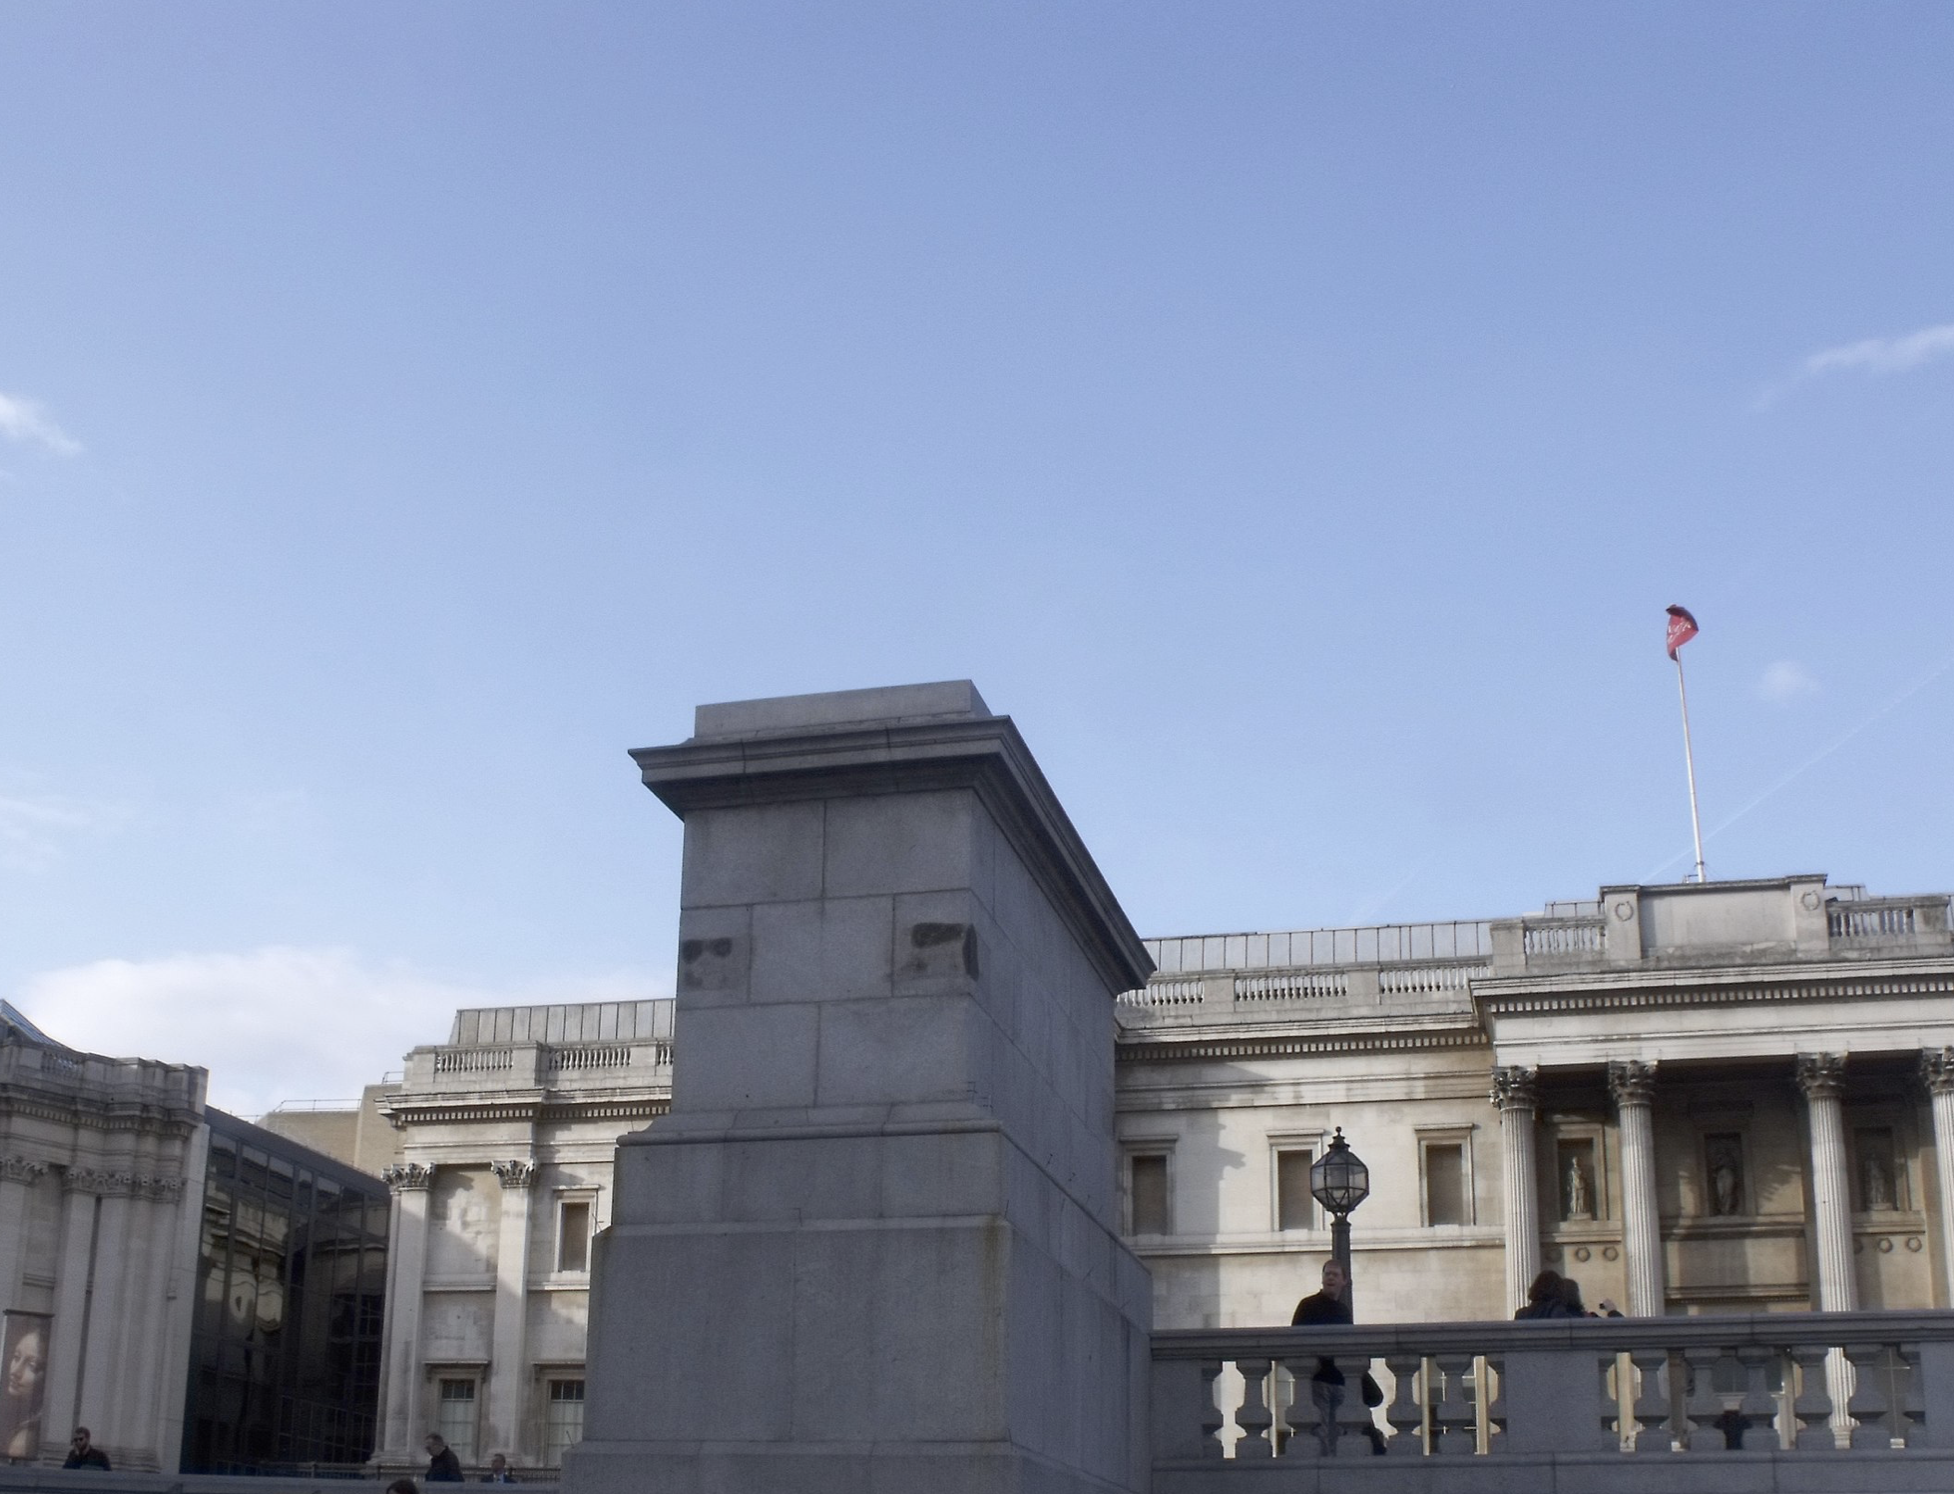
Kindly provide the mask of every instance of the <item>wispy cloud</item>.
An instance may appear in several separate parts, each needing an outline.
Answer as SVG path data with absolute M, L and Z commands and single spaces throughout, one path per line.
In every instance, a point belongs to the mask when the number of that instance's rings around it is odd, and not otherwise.
M 129 814 L 119 807 L 50 796 L 0 795 L 0 867 L 16 870 L 31 870 L 45 865 L 59 854 L 64 844 L 77 835 L 111 832 L 128 822 Z
M 1803 697 L 1817 693 L 1820 687 L 1817 678 L 1803 665 L 1795 661 L 1783 660 L 1769 664 L 1755 686 L 1755 693 L 1761 698 L 1774 704 L 1785 705 Z
M 1810 380 L 1840 373 L 1879 376 L 1908 372 L 1954 353 L 1954 323 L 1931 326 L 1893 337 L 1867 339 L 1815 352 L 1802 360 L 1790 374 L 1764 389 L 1754 402 L 1754 409 L 1765 410 L 1797 386 Z
M 39 445 L 59 456 L 74 456 L 82 452 L 83 447 L 47 415 L 43 406 L 32 400 L 0 392 L 0 437 L 16 443 Z
M 33 1021 L 61 1041 L 84 1050 L 194 1064 L 210 1070 L 210 1102 L 246 1116 L 259 1116 L 287 1099 L 355 1099 L 363 1086 L 402 1066 L 402 1057 L 412 1046 L 446 1041 L 454 1010 L 468 1006 L 598 1000 L 637 1000 L 670 993 L 670 985 L 631 971 L 498 991 L 428 976 L 400 964 L 367 961 L 350 949 L 273 946 L 240 952 L 188 953 L 143 960 L 107 959 L 48 972 L 27 980 L 11 998 Z

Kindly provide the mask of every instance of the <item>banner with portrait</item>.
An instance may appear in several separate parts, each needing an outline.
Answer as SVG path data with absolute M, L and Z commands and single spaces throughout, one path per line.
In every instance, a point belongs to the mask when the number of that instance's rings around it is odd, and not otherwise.
M 0 1449 L 8 1461 L 32 1461 L 39 1455 L 49 1349 L 51 1341 L 51 1315 L 9 1310 L 3 1313 L 4 1328 L 0 1330 Z

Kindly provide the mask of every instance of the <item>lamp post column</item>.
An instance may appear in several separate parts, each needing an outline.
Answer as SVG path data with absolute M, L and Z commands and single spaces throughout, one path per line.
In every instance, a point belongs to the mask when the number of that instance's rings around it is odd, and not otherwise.
M 1656 1063 L 1632 1061 L 1611 1062 L 1608 1071 L 1610 1088 L 1616 1105 L 1621 1143 L 1624 1238 L 1630 1316 L 1661 1316 L 1665 1310 L 1665 1277 L 1656 1188 L 1652 1110 Z
M 1535 1141 L 1538 1070 L 1524 1067 L 1500 1067 L 1493 1070 L 1492 1102 L 1499 1108 L 1503 1166 L 1505 1255 L 1509 1313 L 1526 1305 L 1529 1287 L 1541 1268 L 1541 1257 Z

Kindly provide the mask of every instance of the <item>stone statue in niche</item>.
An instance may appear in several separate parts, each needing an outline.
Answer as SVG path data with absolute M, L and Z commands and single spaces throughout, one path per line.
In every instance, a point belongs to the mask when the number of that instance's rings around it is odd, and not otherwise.
M 1862 1192 L 1866 1209 L 1873 1212 L 1892 1211 L 1896 1206 L 1892 1175 L 1887 1163 L 1876 1154 L 1865 1158 Z
M 1587 1170 L 1579 1152 L 1571 1152 L 1567 1157 L 1563 1195 L 1563 1220 L 1591 1219 L 1595 1216 L 1592 1189 Z
M 1743 1211 L 1742 1153 L 1740 1139 L 1735 1136 L 1713 1136 L 1708 1138 L 1709 1188 L 1710 1211 L 1716 1216 L 1735 1216 Z

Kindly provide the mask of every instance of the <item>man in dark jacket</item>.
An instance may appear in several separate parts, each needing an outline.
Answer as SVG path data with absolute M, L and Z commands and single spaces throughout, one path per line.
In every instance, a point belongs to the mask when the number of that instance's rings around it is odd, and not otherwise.
M 430 1462 L 423 1480 L 428 1483 L 441 1482 L 463 1482 L 464 1478 L 457 1456 L 440 1435 L 431 1433 L 427 1437 L 424 1444 L 430 1456 Z
M 1333 1257 L 1323 1264 L 1320 1290 L 1300 1300 L 1292 1316 L 1292 1326 L 1352 1324 L 1353 1315 L 1348 1299 L 1349 1277 L 1341 1261 Z M 1340 1432 L 1336 1420 L 1337 1411 L 1346 1397 L 1346 1378 L 1331 1359 L 1322 1359 L 1311 1381 L 1311 1395 L 1320 1417 L 1319 1439 L 1326 1455 L 1332 1455 Z M 1367 1372 L 1361 1385 L 1366 1406 L 1380 1404 L 1383 1394 Z M 1383 1436 L 1372 1423 L 1363 1428 L 1376 1455 L 1386 1452 Z
M 110 1461 L 104 1451 L 92 1445 L 90 1430 L 86 1426 L 74 1428 L 70 1452 L 62 1466 L 66 1469 L 79 1469 L 83 1468 L 110 1471 Z

